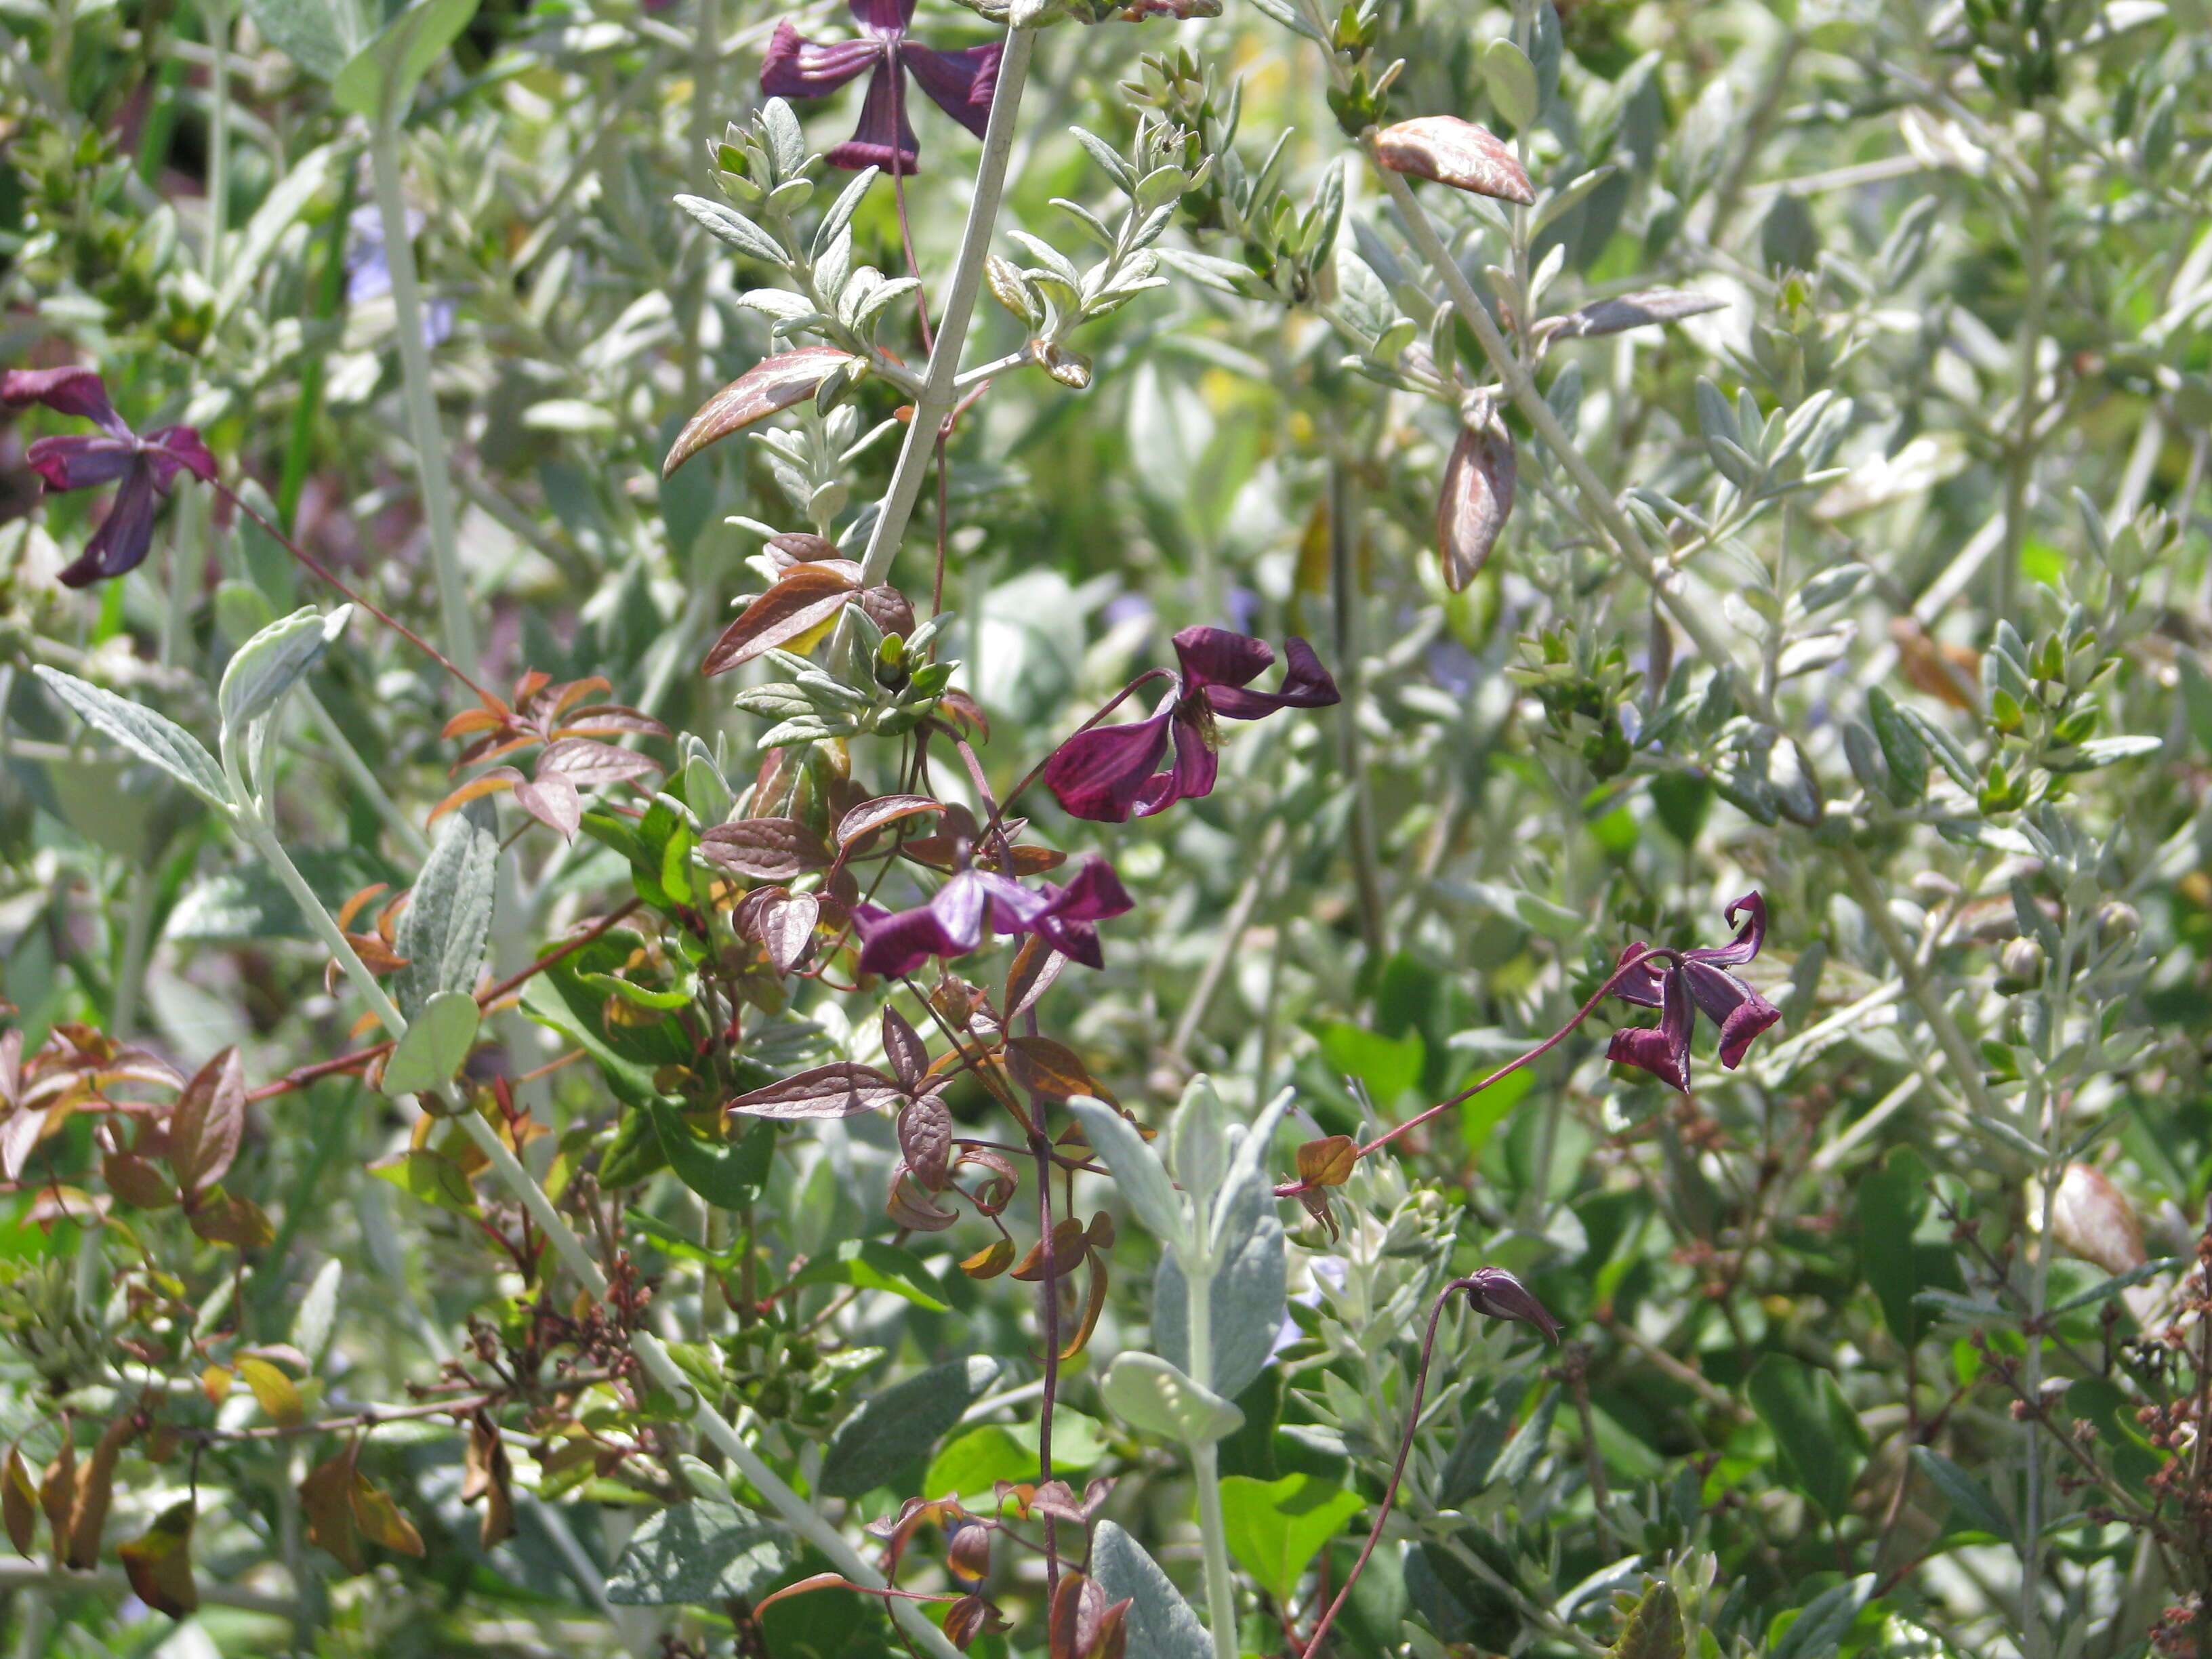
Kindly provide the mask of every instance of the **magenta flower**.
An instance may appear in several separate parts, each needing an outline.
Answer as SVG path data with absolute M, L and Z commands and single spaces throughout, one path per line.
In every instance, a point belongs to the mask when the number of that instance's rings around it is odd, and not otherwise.
M 1280 690 L 1271 693 L 1248 690 L 1248 684 L 1273 663 L 1275 654 L 1267 643 L 1218 627 L 1193 627 L 1173 636 L 1182 671 L 1174 688 L 1144 721 L 1081 731 L 1064 743 L 1046 764 L 1044 781 L 1063 808 L 1076 817 L 1115 823 L 1155 814 L 1177 800 L 1203 797 L 1212 790 L 1218 772 L 1214 719 L 1257 720 L 1284 708 L 1316 708 L 1336 704 L 1340 697 L 1333 680 L 1304 639 L 1290 637 L 1285 647 L 1285 672 Z M 1176 757 L 1170 769 L 1157 772 L 1172 738 Z
M 808 99 L 823 97 L 872 69 L 858 129 L 851 139 L 827 153 L 832 166 L 856 171 L 874 165 L 911 177 L 917 170 L 918 143 L 906 116 L 901 76 L 908 71 L 939 107 L 980 138 L 986 131 L 1002 49 L 997 43 L 952 52 L 939 52 L 908 40 L 916 0 L 848 0 L 863 34 L 850 41 L 826 44 L 808 40 L 787 20 L 777 24 L 760 76 L 763 92 L 774 97 Z
M 932 956 L 954 959 L 978 949 L 986 933 L 1035 933 L 1070 959 L 1096 969 L 1103 964 L 1094 923 L 1129 911 L 1133 904 L 1109 865 L 1095 855 L 1085 860 L 1065 888 L 1048 883 L 1034 890 L 997 872 L 971 866 L 959 871 L 922 906 L 895 913 L 866 902 L 854 907 L 854 922 L 862 941 L 859 971 L 890 977 L 910 975 Z
M 1680 951 L 1677 961 L 1654 960 L 1638 963 L 1615 988 L 1615 994 L 1633 1005 L 1662 1009 L 1662 1021 L 1657 1027 L 1624 1029 L 1614 1033 L 1608 1048 L 1608 1059 L 1652 1072 L 1679 1091 L 1688 1092 L 1688 1052 L 1696 1010 L 1720 1028 L 1719 1059 L 1730 1070 L 1740 1064 L 1753 1039 L 1780 1019 L 1779 1011 L 1727 969 L 1756 958 L 1763 945 L 1766 918 L 1763 897 L 1755 890 L 1729 905 L 1724 914 L 1730 924 L 1743 912 L 1747 919 L 1728 945 Z M 1640 942 L 1625 948 L 1621 960 L 1653 948 Z
M 115 414 L 98 374 L 82 367 L 38 370 L 10 370 L 0 376 L 0 403 L 15 409 L 35 403 L 96 423 L 102 434 L 52 435 L 32 442 L 25 458 L 51 491 L 64 491 L 120 483 L 107 514 L 76 560 L 58 574 L 60 581 L 74 588 L 123 574 L 142 563 L 149 550 L 156 495 L 167 495 L 180 469 L 211 483 L 216 476 L 216 463 L 195 429 L 178 424 L 137 435 Z

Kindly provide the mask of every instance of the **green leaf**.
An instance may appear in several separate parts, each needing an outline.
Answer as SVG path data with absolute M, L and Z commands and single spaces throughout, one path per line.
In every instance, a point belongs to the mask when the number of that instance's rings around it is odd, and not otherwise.
M 1790 1618 L 1789 1626 L 1772 1639 L 1767 1659 L 1824 1659 L 1836 1652 L 1875 1588 L 1875 1575 L 1866 1574 L 1826 1591 L 1794 1615 L 1784 1613 L 1777 1619 Z
M 1536 120 L 1540 106 L 1540 93 L 1535 70 L 1528 58 L 1510 40 L 1501 37 L 1492 40 L 1483 52 L 1481 66 L 1488 94 L 1501 115 L 1517 130 L 1526 130 Z
M 431 1147 L 411 1148 L 393 1159 L 370 1165 L 368 1172 L 401 1188 L 421 1200 L 459 1215 L 472 1217 L 478 1213 L 475 1194 L 465 1174 L 453 1160 Z
M 674 1505 L 646 1519 L 632 1535 L 606 1580 L 607 1601 L 623 1606 L 705 1605 L 716 1607 L 733 1598 L 756 1599 L 790 1570 L 798 1557 L 797 1547 L 787 1528 L 762 1521 L 725 1501 L 705 1497 Z
M 1115 1182 L 1139 1222 L 1170 1252 L 1180 1253 L 1191 1248 L 1185 1200 L 1176 1193 L 1158 1154 L 1126 1118 L 1108 1104 L 1086 1096 L 1073 1097 L 1067 1104 L 1083 1125 L 1088 1139 L 1113 1174 Z
M 228 812 L 230 805 L 228 785 L 214 757 L 189 732 L 155 711 L 41 664 L 33 673 L 88 724 L 167 773 L 210 805 Z
M 1511 1073 L 1463 1101 L 1460 1111 L 1466 1158 L 1471 1164 L 1479 1160 L 1492 1133 L 1534 1085 L 1535 1072 L 1525 1069 Z
M 841 1425 L 828 1446 L 816 1485 L 818 1492 L 832 1497 L 858 1498 L 888 1480 L 908 1465 L 927 1455 L 934 1443 L 957 1424 L 969 1405 L 992 1387 L 1001 1370 L 996 1359 L 977 1355 L 930 1369 L 870 1397 Z
M 1308 1474 L 1295 1474 L 1268 1484 L 1243 1477 L 1227 1477 L 1220 1482 L 1226 1541 L 1236 1559 L 1280 1605 L 1290 1605 L 1302 1576 L 1323 1547 L 1364 1507 L 1358 1494 Z
M 1948 1246 L 1917 1243 L 1913 1236 L 1927 1206 L 1927 1170 L 1916 1152 L 1907 1146 L 1892 1152 L 1881 1170 L 1861 1176 L 1856 1198 L 1861 1271 L 1881 1307 L 1885 1324 L 1899 1342 L 1908 1346 L 1918 1343 L 1934 1322 L 1928 1308 L 1915 1300 L 1923 1290 L 1964 1288 Z
M 925 1493 L 976 1499 L 989 1499 L 996 1482 L 1034 1480 L 1039 1468 L 1035 1445 L 1025 1446 L 1006 1425 L 985 1424 L 949 1441 L 931 1462 L 920 1489 Z
M 360 0 L 246 0 L 246 9 L 259 33 L 314 76 L 325 82 L 333 81 L 374 32 Z
M 1631 1613 L 1620 1638 L 1610 1650 L 1611 1659 L 1684 1659 L 1686 1639 L 1679 1599 L 1671 1582 L 1661 1580 L 1650 1584 Z
M 481 1012 L 473 997 L 464 992 L 447 991 L 431 995 L 386 1061 L 380 1091 L 393 1098 L 435 1091 L 452 1080 L 467 1058 L 480 1025 Z
M 394 946 L 407 960 L 393 981 L 394 1000 L 411 1022 L 437 993 L 472 991 L 480 970 L 492 920 L 498 841 L 493 809 L 488 800 L 477 799 L 449 814 L 416 881 L 396 931 Z
M 1788 1479 L 1832 1522 L 1845 1511 L 1850 1492 L 1866 1457 L 1866 1433 L 1828 1375 L 1784 1354 L 1769 1352 L 1760 1359 L 1745 1384 L 1752 1405 L 1775 1436 Z
M 332 99 L 338 107 L 375 121 L 404 108 L 422 75 L 465 27 L 477 9 L 478 0 L 416 0 L 349 58 L 332 81 Z
M 1916 1444 L 1909 1452 L 1914 1466 L 1936 1486 L 1948 1503 L 1953 1515 L 1980 1531 L 2010 1544 L 2015 1536 L 2013 1524 L 1984 1485 L 1947 1456 L 1931 1448 Z
M 943 1312 L 950 1310 L 943 1284 L 910 1252 L 881 1239 L 842 1241 L 832 1256 L 814 1260 L 793 1279 L 793 1285 L 842 1285 L 890 1292 L 932 1312 Z M 773 1125 L 763 1121 L 761 1126 L 773 1137 Z
M 684 1184 L 713 1206 L 727 1210 L 742 1209 L 757 1200 L 767 1182 L 775 1149 L 775 1130 L 773 1122 L 757 1121 L 736 1140 L 702 1140 L 686 1126 L 678 1110 L 665 1100 L 655 1095 L 644 1102 L 670 1167 Z
M 1425 1044 L 1419 1030 L 1409 1030 L 1395 1039 L 1342 1022 L 1329 1022 L 1316 1032 L 1324 1060 L 1334 1073 L 1356 1077 L 1364 1084 L 1376 1109 L 1387 1111 L 1419 1084 L 1425 1058 Z
M 1179 1368 L 1152 1353 L 1132 1350 L 1117 1356 L 1101 1384 L 1101 1396 L 1113 1411 L 1136 1429 L 1164 1440 L 1195 1446 L 1218 1442 L 1242 1425 L 1243 1415 L 1236 1406 L 1198 1384 Z
M 1126 1652 L 1136 1659 L 1211 1659 L 1214 1649 L 1194 1611 L 1141 1545 L 1112 1520 L 1101 1520 L 1092 1534 L 1091 1574 L 1110 1604 L 1126 1600 L 1131 1603 L 1127 1614 Z

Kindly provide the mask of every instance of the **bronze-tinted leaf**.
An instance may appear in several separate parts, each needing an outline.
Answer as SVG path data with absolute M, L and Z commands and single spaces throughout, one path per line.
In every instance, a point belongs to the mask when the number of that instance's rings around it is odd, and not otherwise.
M 1011 1237 L 1001 1236 L 984 1249 L 961 1261 L 959 1267 L 963 1274 L 975 1280 L 988 1280 L 1004 1273 L 1014 1263 L 1015 1246 Z
M 896 1127 L 901 1150 L 918 1181 L 931 1193 L 941 1192 L 950 1178 L 950 1159 L 953 1127 L 950 1113 L 939 1096 L 933 1094 L 914 1101 L 900 1115 Z
M 514 767 L 501 765 L 492 768 L 454 788 L 429 812 L 425 824 L 437 821 L 443 815 L 476 799 L 518 787 L 525 781 L 523 775 Z M 526 745 L 527 739 L 507 745 L 509 750 Z M 471 763 L 465 757 L 462 764 Z
M 787 532 L 770 537 L 767 544 L 768 555 L 785 571 L 796 563 L 834 560 L 842 557 L 838 546 L 820 535 L 805 532 Z
M 204 1194 L 187 1216 L 191 1231 L 200 1238 L 242 1250 L 262 1249 L 274 1241 L 275 1231 L 264 1211 L 251 1199 L 226 1193 L 218 1187 Z
M 242 1066 L 235 1047 L 228 1047 L 216 1055 L 189 1081 L 175 1105 L 169 1123 L 169 1161 L 183 1192 L 196 1195 L 210 1189 L 230 1167 L 240 1144 L 246 1105 Z
M 462 1498 L 465 1504 L 483 1497 L 487 1502 L 480 1529 L 480 1547 L 487 1551 L 515 1533 L 511 1462 L 496 1426 L 481 1412 L 471 1419 Z
M 673 735 L 665 725 L 635 709 L 617 705 L 596 705 L 574 710 L 562 716 L 555 737 L 637 735 L 667 739 Z
M 941 1231 L 955 1224 L 958 1218 L 957 1212 L 934 1203 L 916 1182 L 911 1171 L 902 1165 L 894 1173 L 890 1192 L 886 1202 L 886 1213 L 900 1226 L 924 1233 Z
M 740 874 L 761 880 L 781 881 L 828 866 L 832 855 L 830 848 L 811 828 L 796 819 L 780 817 L 754 817 L 708 828 L 701 837 L 701 850 L 708 858 Z
M 1042 1238 L 1012 1271 L 1012 1278 L 1024 1282 L 1039 1282 L 1048 1277 L 1060 1278 L 1069 1275 L 1082 1263 L 1089 1246 L 1085 1229 L 1079 1220 L 1070 1216 L 1057 1223 L 1054 1230 L 1050 1259 L 1048 1266 Z
M 884 1045 L 893 1070 L 902 1085 L 909 1091 L 918 1089 L 928 1072 L 929 1061 L 926 1043 L 915 1029 L 888 1002 L 883 1009 L 881 1025 Z
M 2104 1173 L 2087 1164 L 2074 1162 L 2066 1167 L 2052 1202 L 2052 1234 L 2060 1248 L 2115 1276 L 2142 1267 L 2148 1260 L 2141 1223 L 2128 1200 Z
M 558 775 L 580 788 L 630 781 L 662 769 L 647 756 L 588 738 L 562 737 L 548 744 L 538 760 L 537 773 L 541 781 Z
M 708 399 L 681 430 L 663 464 L 665 478 L 703 447 L 768 416 L 812 397 L 830 374 L 861 361 L 831 347 L 810 347 L 775 355 L 762 361 Z
M 872 832 L 900 819 L 924 815 L 937 816 L 945 811 L 942 804 L 929 797 L 908 794 L 892 794 L 866 800 L 846 813 L 838 824 L 836 834 L 840 847 L 848 846 Z
M 966 692 L 957 688 L 951 688 L 940 694 L 938 702 L 940 712 L 951 717 L 956 723 L 976 732 L 981 739 L 988 743 L 991 734 L 990 724 L 980 704 Z
M 778 971 L 788 974 L 811 952 L 820 904 L 815 895 L 770 890 L 771 897 L 757 912 L 757 923 L 762 943 Z
M 1464 590 L 1483 569 L 1512 508 L 1517 471 L 1516 453 L 1510 436 L 1486 427 L 1463 428 L 1445 470 L 1437 514 L 1437 537 L 1446 586 L 1455 592 Z
M 862 610 L 885 635 L 909 636 L 915 629 L 916 620 L 912 603 L 896 587 L 886 585 L 864 589 L 860 595 L 859 602 Z
M 845 560 L 800 563 L 752 602 L 722 634 L 702 662 L 702 673 L 709 676 L 722 673 L 807 633 L 833 617 L 852 597 L 857 586 L 859 567 Z
M 1003 999 L 1008 1021 L 1016 1020 L 1033 1008 L 1065 968 L 1069 959 L 1053 949 L 1041 935 L 1033 934 L 1025 939 L 1009 969 Z
M 349 1573 L 357 1574 L 366 1571 L 366 1562 L 361 1553 L 352 1502 L 357 1445 L 349 1446 L 310 1472 L 298 1487 L 303 1511 L 307 1520 L 309 1540 L 331 1555 Z
M 853 1062 L 838 1062 L 808 1070 L 730 1101 L 726 1111 L 781 1121 L 847 1117 L 896 1105 L 905 1095 L 896 1084 L 873 1068 Z
M 59 1565 L 66 1553 L 77 1490 L 76 1449 L 64 1419 L 61 1443 L 55 1460 L 46 1471 L 38 1487 L 38 1503 L 48 1522 L 54 1561 Z
M 197 1512 L 195 1502 L 188 1498 L 165 1509 L 142 1538 L 120 1547 L 119 1554 L 134 1593 L 149 1607 L 174 1619 L 181 1619 L 198 1609 L 199 1600 L 191 1567 L 191 1540 Z
M 141 1210 L 158 1210 L 176 1203 L 178 1196 L 156 1167 L 145 1159 L 126 1152 L 105 1153 L 102 1161 L 102 1177 L 110 1192 L 126 1204 Z
M 0 1465 L 0 1518 L 9 1541 L 19 1554 L 29 1557 L 34 1543 L 38 1510 L 38 1496 L 18 1448 L 11 1446 L 3 1465 Z
M 517 784 L 514 787 L 515 800 L 530 816 L 572 842 L 580 824 L 581 800 L 575 783 L 567 777 L 553 775 Z
M 1663 325 L 1726 307 L 1727 300 L 1688 290 L 1655 288 L 1588 304 L 1559 321 L 1557 331 L 1564 337 L 1588 337 L 1614 334 L 1639 327 Z
M 1018 1085 L 1044 1099 L 1056 1101 L 1079 1096 L 1103 1096 L 1079 1058 L 1064 1045 L 1042 1036 L 1016 1036 L 1006 1044 L 1008 1073 Z
M 426 1553 L 420 1534 L 392 1499 L 356 1468 L 353 1475 L 350 1501 L 353 1518 L 362 1535 L 385 1548 L 420 1558 Z
M 98 1564 L 106 1521 L 112 1504 L 115 1471 L 123 1450 L 140 1432 L 140 1422 L 135 1414 L 126 1413 L 112 1420 L 103 1431 L 91 1457 L 80 1468 L 76 1480 L 63 1565 L 86 1571 Z
M 1049 1659 L 1095 1659 L 1104 1633 L 1103 1626 L 1108 1608 L 1105 1595 L 1095 1581 L 1079 1572 L 1069 1571 L 1062 1574 L 1049 1606 L 1048 1634 Z
M 1379 132 L 1376 140 L 1378 159 L 1383 167 L 1405 174 L 1443 183 L 1463 191 L 1526 205 L 1533 204 L 1535 197 L 1527 173 L 1510 148 L 1483 127 L 1452 116 L 1433 116 L 1399 123 Z
M 1310 1186 L 1322 1187 L 1342 1185 L 1350 1178 L 1358 1159 L 1358 1143 L 1350 1137 L 1339 1134 L 1304 1144 L 1297 1152 L 1297 1165 L 1299 1179 Z

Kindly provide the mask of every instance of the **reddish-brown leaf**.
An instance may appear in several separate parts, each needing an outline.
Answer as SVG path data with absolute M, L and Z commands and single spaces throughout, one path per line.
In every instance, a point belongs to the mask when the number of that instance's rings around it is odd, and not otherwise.
M 1008 1073 L 1017 1085 L 1046 1100 L 1060 1101 L 1080 1096 L 1103 1097 L 1081 1060 L 1065 1046 L 1048 1037 L 1024 1036 L 1010 1039 L 1006 1045 Z
M 913 1101 L 901 1114 L 896 1127 L 901 1150 L 919 1182 L 932 1194 L 942 1191 L 949 1181 L 953 1124 L 949 1112 L 939 1096 L 933 1094 Z
M 234 1045 L 217 1054 L 190 1080 L 173 1108 L 169 1124 L 169 1161 L 184 1194 L 195 1196 L 212 1188 L 229 1168 L 238 1151 L 244 1124 L 246 1102 L 242 1066 Z
M 1012 1238 L 1001 1236 L 988 1246 L 959 1262 L 960 1270 L 969 1278 L 978 1280 L 988 1280 L 1006 1272 L 1015 1261 L 1015 1247 Z
M 578 789 L 571 779 L 556 775 L 515 785 L 515 801 L 533 817 L 568 840 L 573 840 L 580 824 L 581 804 Z
M 197 1513 L 195 1502 L 189 1498 L 166 1509 L 141 1538 L 121 1547 L 118 1553 L 134 1593 L 149 1607 L 176 1620 L 185 1617 L 198 1609 L 199 1599 L 191 1566 L 191 1540 Z
M 426 823 L 434 823 L 446 813 L 476 799 L 497 793 L 515 788 L 525 782 L 524 775 L 515 768 L 503 765 L 490 769 L 458 787 L 441 800 L 426 819 Z
M 151 1163 L 130 1152 L 105 1153 L 102 1161 L 102 1177 L 110 1191 L 125 1203 L 141 1210 L 159 1210 L 177 1202 L 177 1195 L 158 1170 Z
M 1379 132 L 1376 141 L 1378 160 L 1383 167 L 1406 174 L 1443 183 L 1463 191 L 1526 205 L 1534 204 L 1534 195 L 1527 174 L 1510 149 L 1482 126 L 1455 117 L 1433 116 L 1399 123 Z
M 536 769 L 540 781 L 557 775 L 582 788 L 631 781 L 661 769 L 659 764 L 642 754 L 586 738 L 564 737 L 550 743 L 539 757 Z
M 846 1117 L 894 1106 L 905 1097 L 898 1085 L 873 1068 L 851 1062 L 839 1062 L 813 1068 L 732 1100 L 725 1109 L 731 1112 L 783 1121 Z
M 1016 1280 L 1037 1283 L 1048 1276 L 1055 1278 L 1066 1277 L 1082 1263 L 1088 1248 L 1085 1229 L 1079 1219 L 1068 1216 L 1054 1226 L 1050 1265 L 1048 1270 L 1042 1240 L 1033 1245 L 1011 1274 Z
M 858 596 L 860 608 L 885 635 L 909 636 L 913 632 L 917 620 L 911 602 L 897 588 L 888 586 L 878 586 L 866 589 Z
M 633 734 L 667 739 L 672 736 L 668 726 L 634 708 L 612 705 L 595 705 L 563 714 L 553 732 L 553 737 L 612 736 Z
M 1517 457 L 1510 435 L 1488 427 L 1463 428 L 1446 467 L 1437 511 L 1437 536 L 1445 583 L 1454 592 L 1465 589 L 1482 570 L 1512 509 L 1517 473 Z
M 776 355 L 763 360 L 710 398 L 681 430 L 663 464 L 663 477 L 666 477 L 703 447 L 768 416 L 812 397 L 831 374 L 860 360 L 831 347 L 810 347 Z
M 836 827 L 836 837 L 840 848 L 848 847 L 878 829 L 901 819 L 924 815 L 936 816 L 944 813 L 944 805 L 929 797 L 908 794 L 893 794 L 866 800 L 846 812 Z
M 1351 1137 L 1338 1134 L 1304 1144 L 1297 1152 L 1297 1166 L 1300 1180 L 1311 1187 L 1340 1186 L 1349 1180 L 1358 1160 L 1358 1144 Z
M 357 1470 L 354 1470 L 350 1500 L 353 1519 L 362 1535 L 386 1549 L 419 1558 L 425 1554 L 424 1544 L 416 1528 L 391 1498 Z
M 1067 958 L 1052 948 L 1041 935 L 1033 934 L 1025 939 L 1009 969 L 1002 1001 L 1009 1021 L 1016 1020 L 1033 1008 L 1066 965 Z
M 957 1212 L 937 1205 L 918 1185 L 911 1171 L 902 1168 L 895 1171 L 885 1212 L 900 1226 L 921 1233 L 941 1231 L 957 1223 Z
M 1001 1632 L 1010 1628 L 1009 1623 L 993 1605 L 978 1594 L 963 1595 L 948 1608 L 944 1628 L 947 1638 L 961 1652 L 966 1652 L 980 1636 Z
M 29 1557 L 34 1546 L 39 1499 L 18 1448 L 11 1446 L 0 1472 L 0 1518 L 9 1541 L 20 1555 Z
M 964 690 L 954 687 L 940 694 L 938 702 L 940 712 L 951 717 L 956 723 L 975 731 L 982 741 L 988 743 L 991 734 L 990 723 L 978 702 Z
M 769 888 L 769 897 L 756 912 L 756 923 L 763 945 L 779 972 L 788 974 L 811 952 L 820 903 L 813 894 L 793 894 Z
M 915 1029 L 888 1002 L 883 1009 L 881 1025 L 884 1045 L 894 1073 L 903 1087 L 910 1091 L 918 1089 L 927 1073 L 929 1063 L 926 1043 Z
M 331 1554 L 350 1574 L 359 1574 L 367 1569 L 361 1550 L 352 1503 L 357 1445 L 350 1445 L 309 1473 L 298 1487 L 303 1511 L 307 1520 L 309 1540 Z
M 830 849 L 811 829 L 794 818 L 756 817 L 714 826 L 703 832 L 701 849 L 707 857 L 740 874 L 763 880 L 781 881 L 826 866 L 832 858 Z
M 515 1534 L 511 1462 L 499 1431 L 481 1412 L 471 1419 L 465 1459 L 465 1477 L 460 1497 L 465 1504 L 483 1497 L 487 1502 L 480 1528 L 480 1547 L 488 1550 Z
M 860 567 L 840 559 L 799 564 L 766 592 L 752 601 L 720 637 L 702 663 L 702 673 L 711 676 L 724 672 L 808 632 L 833 617 L 851 598 L 856 587 Z

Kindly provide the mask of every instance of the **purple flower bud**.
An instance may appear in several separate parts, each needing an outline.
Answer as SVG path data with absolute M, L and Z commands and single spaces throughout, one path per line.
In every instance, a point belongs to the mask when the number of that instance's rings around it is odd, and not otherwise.
M 1462 1284 L 1474 1310 L 1492 1317 L 1535 1325 L 1555 1346 L 1559 1341 L 1559 1326 L 1538 1299 L 1510 1273 L 1497 1267 L 1484 1267 L 1477 1270 Z

